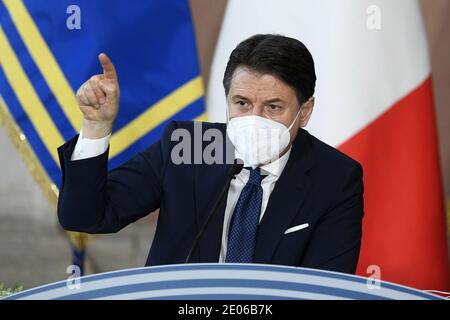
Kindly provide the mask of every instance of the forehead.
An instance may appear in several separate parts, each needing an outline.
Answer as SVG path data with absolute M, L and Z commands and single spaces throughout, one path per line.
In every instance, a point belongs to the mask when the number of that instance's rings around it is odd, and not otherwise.
M 295 98 L 295 92 L 291 87 L 275 76 L 268 74 L 262 74 L 246 67 L 238 67 L 233 74 L 230 87 L 230 95 L 241 95 L 250 98 L 263 98 L 268 97 L 273 98 L 273 96 L 286 99 L 290 99 Z

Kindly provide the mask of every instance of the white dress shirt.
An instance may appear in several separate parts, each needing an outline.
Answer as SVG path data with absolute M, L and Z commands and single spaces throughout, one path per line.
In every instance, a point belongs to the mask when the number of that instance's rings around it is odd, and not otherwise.
M 227 202 L 225 210 L 219 262 L 225 262 L 228 238 L 228 232 L 232 214 L 239 198 L 241 192 L 249 178 L 249 170 L 244 168 L 231 182 L 227 198 Z M 289 149 L 284 155 L 275 161 L 260 167 L 262 175 L 267 175 L 261 182 L 263 193 L 261 208 L 260 222 L 263 216 L 271 194 L 279 177 L 284 169 L 290 155 L 291 149 Z M 74 161 L 94 157 L 102 154 L 107 150 L 111 134 L 103 138 L 97 139 L 87 139 L 82 136 L 82 130 L 80 134 L 70 160 Z M 244 162 L 244 167 L 251 167 Z M 240 157 L 236 151 L 236 159 Z
M 248 169 L 244 168 L 231 182 L 228 193 L 223 226 L 221 247 L 219 259 L 219 262 L 225 262 L 226 253 L 227 251 L 228 233 L 232 215 L 240 195 L 249 178 L 250 172 Z M 291 150 L 290 148 L 285 154 L 275 161 L 260 167 L 261 171 L 261 175 L 268 175 L 261 181 L 261 185 L 263 192 L 260 217 L 259 221 L 261 221 L 268 203 L 271 194 L 289 158 Z M 250 166 L 244 161 L 244 167 L 252 167 Z M 236 150 L 236 158 L 241 158 L 237 152 Z
M 84 138 L 82 130 L 81 130 L 76 144 L 73 152 L 71 156 L 71 160 L 80 160 L 88 158 L 95 157 L 102 154 L 106 151 L 108 147 L 111 134 L 110 134 L 105 137 L 97 139 L 90 139 Z

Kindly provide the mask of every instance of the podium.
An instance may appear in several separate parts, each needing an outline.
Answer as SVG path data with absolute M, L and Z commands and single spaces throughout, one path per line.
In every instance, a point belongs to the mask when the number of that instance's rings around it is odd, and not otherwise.
M 264 300 L 295 299 L 333 300 L 338 299 L 379 300 L 434 300 L 443 298 L 436 295 L 392 283 L 381 281 L 375 284 L 373 279 L 340 273 L 306 268 L 298 268 L 278 265 L 213 263 L 214 264 L 194 264 L 172 265 L 137 268 L 84 276 L 79 278 L 72 278 L 28 290 L 6 297 L 5 300 L 19 300 L 23 299 L 44 300 L 115 299 L 153 299 L 176 300 Z

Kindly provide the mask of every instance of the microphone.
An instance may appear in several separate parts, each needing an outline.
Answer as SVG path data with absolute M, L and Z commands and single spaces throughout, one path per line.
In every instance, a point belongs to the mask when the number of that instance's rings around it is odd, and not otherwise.
M 217 210 L 225 195 L 229 188 L 232 179 L 238 174 L 242 171 L 244 164 L 239 162 L 236 159 L 234 164 L 230 166 L 229 170 L 228 170 L 226 183 L 223 188 L 213 207 L 201 228 L 196 236 L 192 246 L 184 263 L 189 263 L 192 256 L 197 247 L 202 236 L 212 217 Z

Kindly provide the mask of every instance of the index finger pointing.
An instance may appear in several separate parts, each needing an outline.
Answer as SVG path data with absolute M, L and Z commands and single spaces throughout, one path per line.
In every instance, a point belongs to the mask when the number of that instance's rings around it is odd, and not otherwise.
M 103 53 L 102 52 L 99 56 L 99 60 L 102 65 L 104 77 L 105 79 L 116 80 L 117 80 L 117 77 L 115 68 L 113 64 L 107 55 Z

